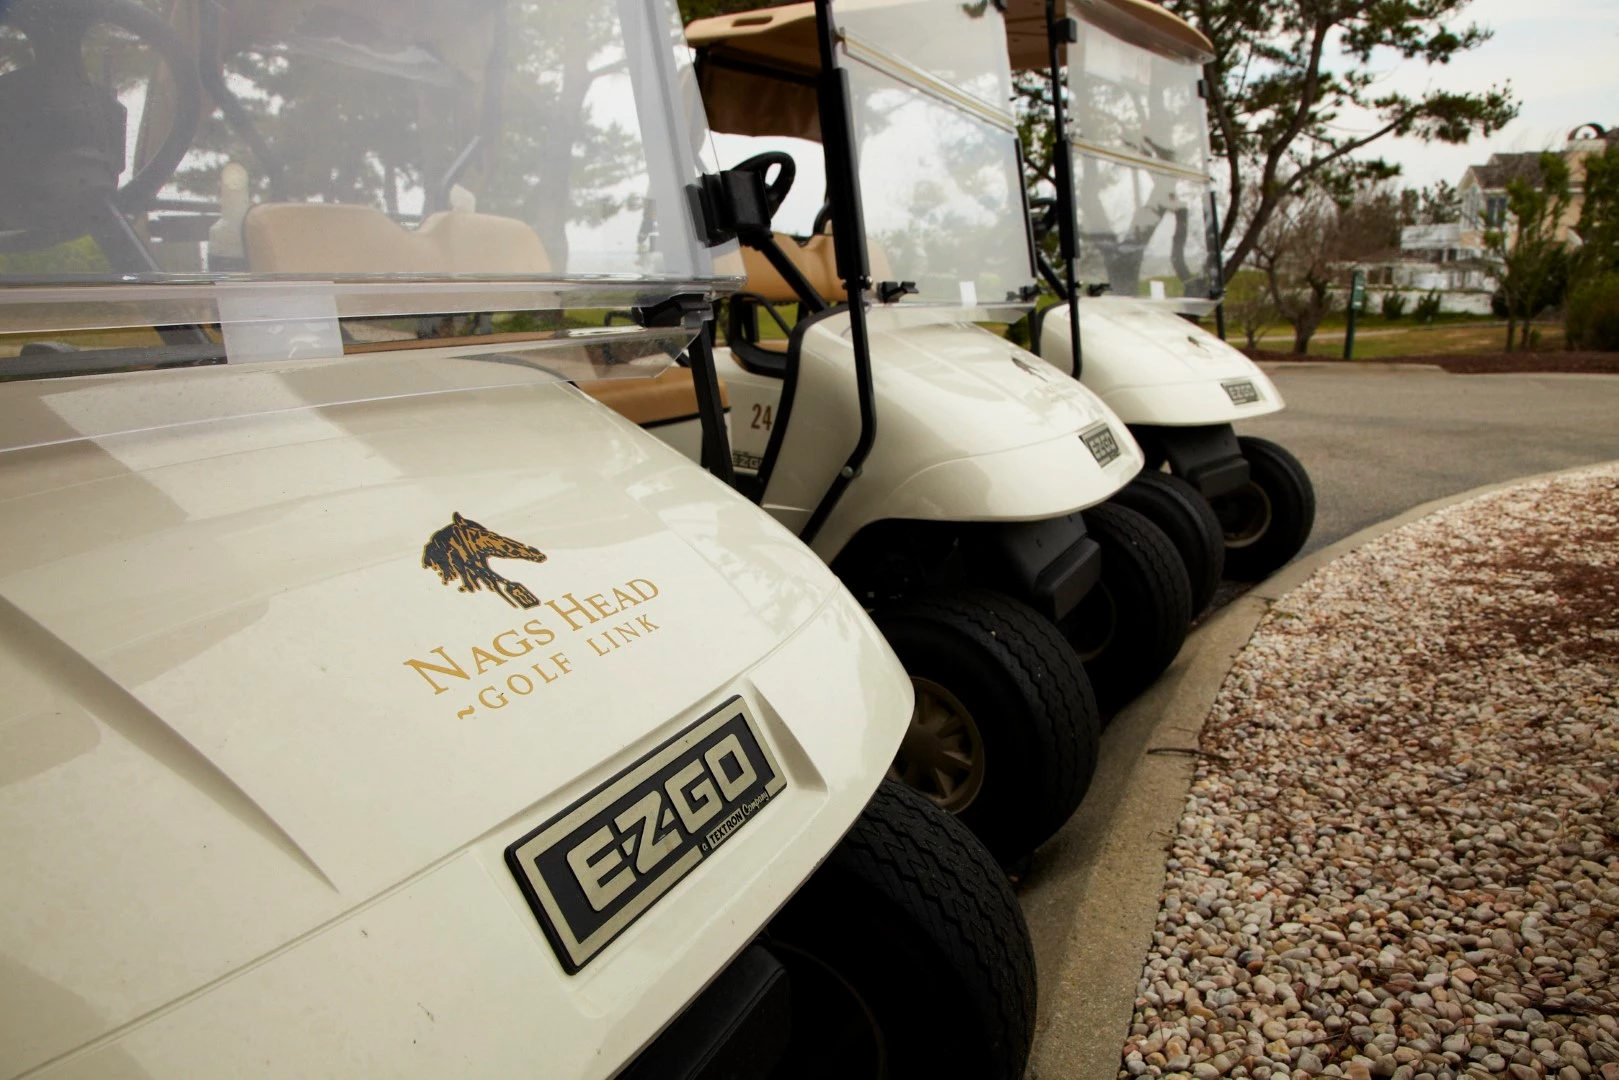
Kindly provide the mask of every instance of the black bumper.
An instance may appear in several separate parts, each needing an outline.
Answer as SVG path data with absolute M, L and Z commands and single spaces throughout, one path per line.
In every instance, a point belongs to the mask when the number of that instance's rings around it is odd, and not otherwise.
M 620 1075 L 621 1080 L 735 1080 L 769 1077 L 783 1057 L 792 1029 L 791 995 L 786 969 L 764 946 L 756 944 L 743 951 Z
M 1083 517 L 1076 512 L 1065 517 L 1029 522 L 973 526 L 963 537 L 969 567 L 973 569 L 974 583 L 999 590 L 1028 604 L 1055 623 L 1069 615 L 1100 578 L 1101 552 L 1097 543 L 1086 535 Z
M 1149 468 L 1167 460 L 1173 473 L 1193 484 L 1205 498 L 1211 499 L 1239 489 L 1249 481 L 1249 465 L 1243 457 L 1234 429 L 1228 424 L 1191 427 L 1176 427 L 1137 425 L 1129 428 L 1146 454 Z

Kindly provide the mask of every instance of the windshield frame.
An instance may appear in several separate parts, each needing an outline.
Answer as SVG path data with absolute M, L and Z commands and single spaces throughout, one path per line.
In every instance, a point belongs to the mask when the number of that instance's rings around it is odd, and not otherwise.
M 1059 152 L 1057 166 L 1064 173 L 1058 186 L 1059 213 L 1067 215 L 1075 233 L 1074 263 L 1103 263 L 1102 282 L 1111 292 L 1198 317 L 1218 308 L 1223 292 L 1214 184 L 1209 174 L 1211 151 L 1206 111 L 1202 105 L 1202 69 L 1193 57 L 1172 49 L 1149 47 L 1150 27 L 1139 27 L 1143 40 L 1129 40 L 1122 15 L 1111 10 L 1094 19 L 1086 6 L 1076 4 L 1077 39 L 1064 45 L 1069 101 L 1063 121 L 1068 154 Z M 1178 161 L 1162 152 L 1155 156 L 1131 145 L 1110 145 L 1085 127 L 1088 88 L 1099 84 L 1123 85 L 1100 78 L 1088 81 L 1078 69 L 1093 43 L 1151 69 L 1148 82 L 1139 85 L 1149 94 L 1176 89 L 1196 106 L 1179 119 L 1193 122 L 1193 136 L 1170 150 L 1191 150 L 1188 161 Z M 1170 191 L 1155 223 L 1140 244 L 1121 237 L 1116 222 L 1104 221 L 1115 240 L 1115 253 L 1122 251 L 1127 262 L 1136 246 L 1135 292 L 1119 291 L 1108 256 L 1097 253 L 1096 228 L 1086 228 L 1093 215 L 1084 214 L 1085 174 L 1105 169 L 1121 170 L 1121 178 L 1139 188 L 1142 177 L 1153 183 L 1154 197 L 1160 184 L 1170 183 Z M 1171 275 L 1143 273 L 1147 252 L 1158 240 L 1177 200 L 1188 221 L 1183 230 L 1171 229 L 1171 245 L 1176 231 L 1185 233 L 1180 252 L 1170 251 Z M 1182 274 L 1175 264 L 1196 231 L 1202 251 L 1197 265 L 1186 264 L 1189 274 Z M 1163 279 L 1164 297 L 1153 295 L 1150 287 Z M 1135 207 L 1131 222 L 1150 208 L 1146 202 Z M 1204 294 L 1185 292 L 1187 286 L 1204 285 Z M 1182 294 L 1168 295 L 1170 276 Z M 1160 77 L 1171 72 L 1184 77 L 1166 81 Z M 1157 147 L 1143 135 L 1142 146 Z M 1082 274 L 1077 265 L 1073 268 L 1076 282 Z
M 831 7 L 839 38 L 838 56 L 855 89 L 850 98 L 851 121 L 858 138 L 857 156 L 866 156 L 872 118 L 863 107 L 870 99 L 860 89 L 910 92 L 913 103 L 949 111 L 947 115 L 979 128 L 986 149 L 1000 140 L 1005 156 L 1006 205 L 998 209 L 999 219 L 983 226 L 984 233 L 1000 244 L 1013 289 L 1003 289 L 999 295 L 982 295 L 980 269 L 987 260 L 970 258 L 952 268 L 957 287 L 953 295 L 928 290 L 896 296 L 893 301 L 908 307 L 925 305 L 949 310 L 949 319 L 1014 323 L 1032 310 L 1038 290 L 1038 271 L 1024 185 L 1022 150 L 1011 102 L 1012 77 L 1008 55 L 996 42 L 1004 39 L 1004 25 L 986 34 L 981 27 L 941 26 L 948 13 L 960 13 L 973 20 L 1004 18 L 997 5 L 983 5 L 984 11 L 972 14 L 956 3 L 938 4 L 940 19 L 917 19 L 914 9 L 928 0 L 832 0 Z M 958 47 L 948 58 L 956 67 L 947 77 L 909 58 L 942 41 Z M 862 227 L 872 256 L 881 256 L 873 228 L 874 189 L 861 168 Z M 883 257 L 876 262 L 898 279 L 921 277 Z M 883 29 L 905 29 L 904 41 L 886 41 Z M 920 220 L 901 214 L 907 230 L 915 234 Z M 903 22 L 882 17 L 900 11 L 908 13 Z
M 181 337 L 198 344 L 197 326 L 253 326 L 277 321 L 281 296 L 315 297 L 323 316 L 336 320 L 523 311 L 556 312 L 582 309 L 646 309 L 682 295 L 710 301 L 741 286 L 743 277 L 735 240 L 712 244 L 694 215 L 688 191 L 703 175 L 715 171 L 714 158 L 679 17 L 672 0 L 598 0 L 605 18 L 616 17 L 619 37 L 606 39 L 606 48 L 622 53 L 619 65 L 629 76 L 618 100 L 632 103 L 641 172 L 657 205 L 660 249 L 677 253 L 667 271 L 602 272 L 537 270 L 355 273 L 253 271 L 225 265 L 164 270 L 146 233 L 179 213 L 203 214 L 200 229 L 225 215 L 223 202 L 170 196 L 171 173 L 161 192 L 111 225 L 145 259 L 112 269 L 55 272 L 29 267 L 0 275 L 0 333 L 45 335 L 124 328 L 151 328 L 166 340 Z M 139 111 L 143 119 L 157 74 L 146 76 Z M 510 65 L 497 70 L 501 80 L 526 78 Z M 132 113 L 125 129 L 127 141 L 144 123 Z M 0 357 L 0 379 L 20 377 Z M 210 107 L 206 122 L 221 124 L 222 109 Z M 537 0 L 528 11 L 547 19 Z M 426 220 L 427 211 L 395 221 Z M 7 236 L 28 238 L 28 231 L 13 229 Z M 133 34 L 136 48 L 147 49 L 145 39 Z M 168 70 L 153 59 L 153 72 Z

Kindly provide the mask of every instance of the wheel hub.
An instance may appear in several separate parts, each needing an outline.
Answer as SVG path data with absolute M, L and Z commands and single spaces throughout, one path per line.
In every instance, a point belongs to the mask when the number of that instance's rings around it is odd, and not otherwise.
M 950 690 L 932 680 L 912 676 L 916 700 L 912 719 L 887 775 L 917 790 L 950 813 L 960 813 L 968 808 L 981 790 L 984 776 L 984 748 L 978 727 L 970 712 Z
M 833 964 L 797 947 L 777 940 L 771 948 L 787 968 L 792 989 L 794 1035 L 786 1058 L 772 1074 L 793 1077 L 839 1076 L 859 1080 L 879 1080 L 888 1074 L 888 1048 L 881 1024 L 864 997 Z
M 1113 641 L 1117 627 L 1118 613 L 1115 603 L 1105 583 L 1099 581 L 1085 596 L 1072 614 L 1065 620 L 1064 630 L 1081 663 L 1088 663 L 1102 654 Z
M 1222 527 L 1227 547 L 1240 549 L 1256 543 L 1268 530 L 1272 522 L 1274 511 L 1270 497 L 1261 486 L 1250 481 L 1241 488 L 1212 502 Z

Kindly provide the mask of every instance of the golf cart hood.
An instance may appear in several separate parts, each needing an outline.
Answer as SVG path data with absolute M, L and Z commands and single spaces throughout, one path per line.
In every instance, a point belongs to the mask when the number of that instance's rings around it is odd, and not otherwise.
M 201 990 L 209 993 L 167 1017 L 167 1036 L 137 1030 L 166 1072 L 207 1072 L 203 1048 L 253 1062 L 249 1030 L 277 1038 L 272 1075 L 314 1071 L 322 1049 L 280 1046 L 277 1025 L 333 995 L 347 1022 L 387 1012 L 388 1054 L 412 1021 L 375 981 L 388 971 L 419 993 L 425 975 L 447 992 L 493 978 L 482 1001 L 423 1001 L 450 1053 L 485 1010 L 534 1027 L 536 1002 L 555 1016 L 536 1028 L 569 1075 L 610 1073 L 752 933 L 849 825 L 891 756 L 909 709 L 903 679 L 861 678 L 894 661 L 821 562 L 738 496 L 564 383 L 259 414 L 0 452 L 0 741 L 0 848 L 8 857 L 0 945 L 7 1005 L 0 1023 L 0 1076 L 27 1071 Z M 651 913 L 675 922 L 570 981 L 557 967 L 500 856 L 507 844 L 718 703 L 739 692 L 753 706 L 794 778 L 783 807 L 715 856 L 734 859 Z M 109 377 L 0 385 L 4 416 L 90 416 L 138 388 Z M 294 396 L 291 375 L 209 369 L 157 376 L 193 380 L 192 391 L 265 402 Z M 888 733 L 859 732 L 869 703 L 841 700 L 886 685 Z M 443 956 L 401 933 L 473 934 L 471 955 Z M 359 927 L 308 936 L 351 915 Z M 816 663 L 805 659 L 806 636 L 821 635 Z M 398 914 L 411 896 L 425 928 Z M 253 998 L 230 1007 L 222 982 Z M 798 708 L 816 712 L 818 724 L 787 720 Z M 766 657 L 792 657 L 792 672 L 775 671 Z M 772 888 L 748 885 L 769 866 Z
M 1084 380 L 1127 424 L 1195 425 L 1224 423 L 1281 410 L 1284 402 L 1272 382 L 1248 357 L 1226 342 L 1164 306 L 1133 298 L 1104 296 L 1082 299 L 1079 312 Z M 1066 304 L 1046 311 L 1041 325 L 1040 352 L 1049 363 L 1066 373 L 1072 369 L 1072 345 Z M 1236 404 L 1246 394 L 1231 395 L 1225 385 L 1249 382 L 1257 395 L 1254 401 Z
M 896 304 L 872 307 L 868 314 L 879 422 L 876 441 L 862 473 L 834 509 L 812 546 L 830 560 L 863 526 L 884 518 L 951 521 L 1022 521 L 1057 517 L 1103 501 L 1134 477 L 1142 465 L 1141 451 L 1118 417 L 1095 394 L 1075 380 L 1056 374 L 1033 354 L 974 324 L 952 320 L 948 312 Z M 835 311 L 819 318 L 802 338 L 799 379 L 777 466 L 765 494 L 765 506 L 792 528 L 801 528 L 858 435 L 858 410 L 847 312 Z

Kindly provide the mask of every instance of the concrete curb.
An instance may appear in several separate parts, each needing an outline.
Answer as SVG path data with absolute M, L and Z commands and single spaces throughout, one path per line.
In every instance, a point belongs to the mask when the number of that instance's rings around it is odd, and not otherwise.
M 1174 664 L 1150 689 L 1117 716 L 1104 734 L 1096 778 L 1080 810 L 1034 857 L 1018 888 L 1033 938 L 1039 971 L 1040 1008 L 1028 1080 L 1114 1080 L 1129 1027 L 1142 966 L 1155 926 L 1167 855 L 1190 787 L 1201 727 L 1235 659 L 1270 606 L 1328 563 L 1397 528 L 1449 506 L 1495 491 L 1592 467 L 1580 466 L 1495 483 L 1427 502 L 1330 545 L 1288 566 L 1218 611 L 1191 634 Z

